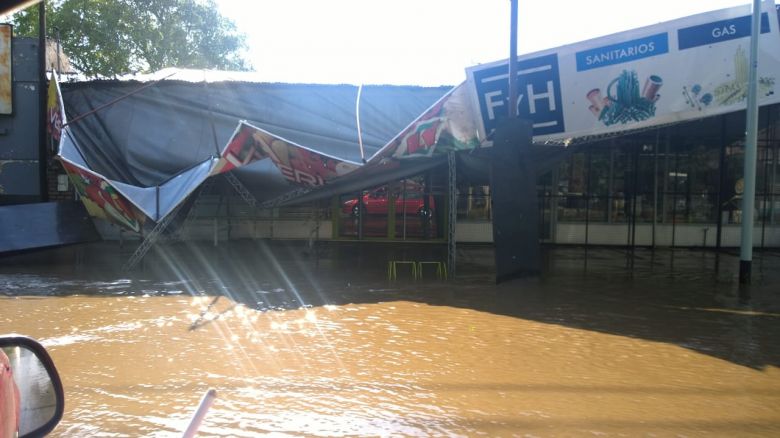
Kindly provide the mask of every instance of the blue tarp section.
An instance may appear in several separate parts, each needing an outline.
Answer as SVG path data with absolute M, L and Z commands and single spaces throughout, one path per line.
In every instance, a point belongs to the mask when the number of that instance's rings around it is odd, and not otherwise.
M 161 185 L 159 189 L 159 211 L 156 221 L 166 216 L 199 186 L 208 177 L 215 160 L 208 160 L 190 169 L 175 176 Z
M 109 184 L 113 187 L 148 217 L 154 221 L 158 221 L 163 218 L 176 208 L 191 193 L 204 182 L 217 159 L 213 158 L 208 158 L 202 162 L 190 168 L 179 173 L 165 181 L 161 182 L 159 186 L 140 186 L 106 178 L 104 175 L 100 175 Z M 78 167 L 96 173 L 85 162 L 81 152 L 82 148 L 74 140 L 70 127 L 66 127 L 63 132 L 59 153 L 60 158 Z
M 58 202 L 37 203 L 7 206 L 0 206 L 0 230 L 7 231 L 0 234 L 0 254 L 10 252 L 99 240 L 99 236 L 83 205 L 79 202 L 71 201 L 62 201 Z

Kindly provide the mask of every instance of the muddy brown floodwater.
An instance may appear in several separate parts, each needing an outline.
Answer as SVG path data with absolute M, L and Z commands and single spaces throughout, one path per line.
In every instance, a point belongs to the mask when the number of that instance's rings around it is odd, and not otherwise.
M 384 267 L 387 257 L 440 257 L 439 246 L 398 247 L 332 245 L 313 252 L 297 245 L 243 242 L 219 247 L 167 247 L 150 256 L 139 270 L 127 275 L 118 269 L 131 251 L 106 243 L 2 258 L 0 265 L 0 333 L 19 332 L 40 339 L 53 356 L 66 388 L 66 411 L 53 436 L 175 436 L 183 430 L 202 394 L 213 387 L 219 395 L 201 428 L 201 436 L 560 436 L 780 436 L 780 255 L 769 252 L 756 255 L 754 286 L 740 292 L 735 282 L 736 256 L 693 251 L 638 251 L 631 256 L 621 249 L 548 248 L 546 274 L 540 279 L 522 280 L 499 286 L 490 283 L 490 252 L 478 247 L 461 249 L 458 281 L 386 281 Z

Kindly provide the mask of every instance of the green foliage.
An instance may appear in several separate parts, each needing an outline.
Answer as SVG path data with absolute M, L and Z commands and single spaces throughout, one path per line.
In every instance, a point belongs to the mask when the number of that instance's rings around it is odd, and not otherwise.
M 236 30 L 234 23 L 220 14 L 213 0 L 61 0 L 47 2 L 47 30 L 50 38 L 56 38 L 58 30 L 63 49 L 76 69 L 89 77 L 110 77 L 131 72 L 147 72 L 169 67 L 192 68 L 210 68 L 230 70 L 246 70 L 250 68 L 239 52 L 245 48 L 245 37 Z M 13 15 L 10 19 L 15 26 L 15 34 L 22 36 L 38 36 L 38 7 L 34 6 Z

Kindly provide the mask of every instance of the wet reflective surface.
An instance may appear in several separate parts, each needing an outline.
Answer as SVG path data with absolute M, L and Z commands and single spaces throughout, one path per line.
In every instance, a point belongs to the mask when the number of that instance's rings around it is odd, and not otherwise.
M 58 397 L 62 393 L 60 387 L 54 383 L 53 377 L 42 360 L 37 356 L 36 351 L 21 342 L 4 337 L 1 341 L 6 342 L 0 349 L 6 356 L 13 374 L 6 382 L 1 382 L 10 386 L 10 378 L 14 381 L 19 394 L 20 403 L 14 407 L 18 409 L 18 429 L 19 435 L 25 435 L 37 430 L 41 433 L 51 422 L 56 422 L 59 413 Z M 9 416 L 3 416 L 4 420 Z
M 622 250 L 567 248 L 547 251 L 548 273 L 542 278 L 495 286 L 490 283 L 490 251 L 479 247 L 461 249 L 458 282 L 385 280 L 387 259 L 441 259 L 441 247 L 331 246 L 314 251 L 291 244 L 234 243 L 228 246 L 174 247 L 157 253 L 132 275 L 118 271 L 131 249 L 102 244 L 6 258 L 0 260 L 0 332 L 20 332 L 41 340 L 53 356 L 66 388 L 66 413 L 53 436 L 174 436 L 182 431 L 205 390 L 215 388 L 219 394 L 201 429 L 203 436 L 313 435 L 616 436 L 776 436 L 780 435 L 780 259 L 777 253 L 756 254 L 754 286 L 741 292 L 735 283 L 736 257 L 696 251 L 637 251 L 631 258 Z

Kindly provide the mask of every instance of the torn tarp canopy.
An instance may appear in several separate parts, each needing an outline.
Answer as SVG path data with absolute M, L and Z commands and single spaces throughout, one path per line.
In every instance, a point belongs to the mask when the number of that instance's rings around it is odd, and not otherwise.
M 112 187 L 127 201 L 152 220 L 157 221 L 169 214 L 173 210 L 208 177 L 212 166 L 216 163 L 216 158 L 207 158 L 202 162 L 183 171 L 156 186 L 142 187 L 110 179 L 91 170 L 86 164 L 79 147 L 70 131 L 70 127 L 64 127 L 60 145 L 59 158 L 64 161 L 80 169 L 85 175 L 90 173 L 89 179 L 84 179 L 83 184 L 106 184 Z M 100 196 L 98 191 L 85 191 L 79 194 L 90 198 Z M 101 209 L 105 204 L 105 199 L 93 199 Z M 79 178 L 75 173 L 72 177 Z
M 175 75 L 69 125 L 89 167 L 110 179 L 138 186 L 153 186 L 219 152 L 233 133 L 238 120 L 243 120 L 279 136 L 329 155 L 356 162 L 360 161 L 355 109 L 358 87 L 347 85 L 276 84 L 245 82 L 180 82 Z M 366 157 L 378 150 L 448 91 L 450 87 L 378 86 L 364 86 L 361 94 L 360 121 Z M 62 84 L 64 102 L 69 119 L 88 112 L 143 86 L 141 81 L 91 81 Z M 258 163 L 241 170 L 242 180 L 260 202 L 276 195 L 288 184 L 272 163 Z

